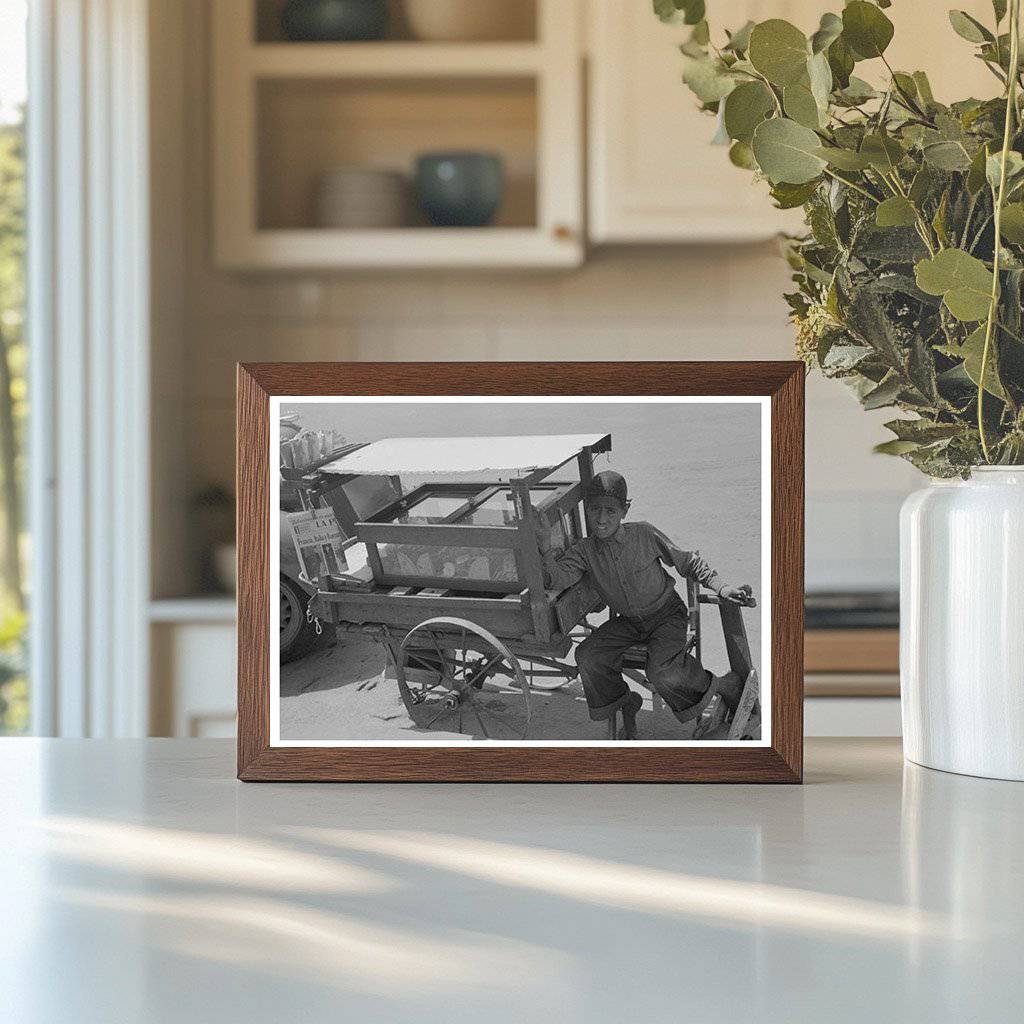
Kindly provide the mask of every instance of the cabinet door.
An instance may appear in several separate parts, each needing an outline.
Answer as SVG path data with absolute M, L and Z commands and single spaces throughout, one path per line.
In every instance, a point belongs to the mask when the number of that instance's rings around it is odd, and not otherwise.
M 764 183 L 753 183 L 750 173 L 731 166 L 725 147 L 709 145 L 716 128 L 714 119 L 700 112 L 689 90 L 682 83 L 678 44 L 688 36 L 688 27 L 662 24 L 653 13 L 650 0 L 589 0 L 589 168 L 590 238 L 596 242 L 695 242 L 757 239 L 801 228 L 800 211 L 777 211 L 771 206 Z M 895 37 L 887 55 L 895 68 L 928 72 L 936 98 L 946 102 L 972 95 L 983 98 L 998 94 L 998 83 L 973 55 L 972 45 L 954 35 L 945 8 L 905 0 L 886 10 L 896 27 Z M 810 35 L 824 10 L 842 11 L 841 0 L 737 0 L 708 5 L 716 39 L 724 28 L 736 29 L 749 19 L 786 18 Z M 992 10 L 989 0 L 967 0 L 957 5 L 991 26 Z M 889 77 L 880 61 L 859 64 L 858 74 L 878 84 Z
M 726 147 L 709 145 L 716 130 L 715 119 L 697 109 L 697 102 L 681 80 L 679 44 L 687 38 L 689 27 L 660 23 L 647 0 L 590 0 L 589 105 L 589 166 L 590 236 L 594 242 L 696 242 L 759 239 L 800 226 L 799 211 L 780 212 L 770 204 L 766 184 L 753 182 L 751 174 L 730 164 Z M 736 29 L 746 21 L 783 16 L 807 31 L 817 27 L 821 4 L 803 0 L 738 0 L 709 7 L 716 39 L 724 28 Z

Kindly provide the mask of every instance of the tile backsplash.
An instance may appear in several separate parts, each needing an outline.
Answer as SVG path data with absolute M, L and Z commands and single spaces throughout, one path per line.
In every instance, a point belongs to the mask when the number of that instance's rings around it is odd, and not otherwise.
M 787 283 L 786 267 L 768 244 L 752 248 L 649 249 L 599 254 L 577 271 L 549 274 L 483 273 L 373 273 L 303 278 L 230 276 L 208 267 L 190 272 L 185 357 L 191 369 L 184 403 L 189 491 L 215 481 L 229 486 L 233 473 L 234 363 L 239 360 L 570 359 L 719 359 L 792 358 L 792 332 L 780 296 Z M 885 411 L 867 416 L 840 384 L 813 377 L 808 380 L 807 453 L 808 541 L 807 586 L 830 589 L 845 587 L 886 588 L 897 583 L 897 515 L 899 504 L 915 482 L 913 470 L 895 460 L 871 454 L 871 445 L 884 438 Z

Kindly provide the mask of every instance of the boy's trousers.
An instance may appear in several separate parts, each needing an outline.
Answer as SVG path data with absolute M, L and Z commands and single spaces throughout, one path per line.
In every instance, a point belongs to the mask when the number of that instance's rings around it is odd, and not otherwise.
M 677 593 L 663 608 L 644 618 L 637 618 L 615 615 L 589 635 L 576 649 L 576 659 L 592 720 L 607 719 L 627 701 L 630 691 L 621 673 L 624 654 L 631 647 L 642 644 L 647 650 L 645 673 L 649 684 L 661 697 L 681 722 L 691 721 L 702 713 L 715 694 L 712 675 L 693 656 L 686 653 L 688 617 L 686 606 Z

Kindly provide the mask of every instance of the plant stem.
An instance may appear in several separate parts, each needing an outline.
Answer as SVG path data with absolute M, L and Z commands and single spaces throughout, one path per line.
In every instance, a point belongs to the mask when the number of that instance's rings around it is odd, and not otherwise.
M 1009 15 L 1010 53 L 1006 100 L 1006 107 L 998 189 L 995 199 L 994 216 L 994 246 L 991 296 L 979 373 L 978 394 L 978 422 L 980 439 L 985 462 L 992 464 L 984 422 L 984 387 L 994 325 L 997 318 L 1001 245 L 1001 217 L 1005 194 L 1007 161 L 1016 106 L 1016 94 L 1019 57 L 1019 26 L 1020 0 L 1011 0 Z
M 823 173 L 862 194 L 872 202 L 876 204 L 879 202 L 878 198 L 857 184 L 835 174 L 826 167 L 823 169 Z
M 879 55 L 890 74 L 890 81 L 891 87 L 895 89 L 909 109 L 921 117 L 927 119 L 927 114 L 911 96 L 905 92 L 896 80 L 895 73 L 884 54 Z M 926 121 L 924 122 L 930 126 L 932 122 Z

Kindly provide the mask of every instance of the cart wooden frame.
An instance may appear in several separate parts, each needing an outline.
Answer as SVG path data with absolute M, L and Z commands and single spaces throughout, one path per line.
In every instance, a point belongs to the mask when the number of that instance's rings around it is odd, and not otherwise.
M 696 364 L 515 364 L 514 376 L 503 364 L 262 364 L 239 366 L 239 777 L 244 779 L 653 780 L 798 781 L 802 746 L 800 723 L 802 628 L 802 374 L 795 363 Z M 283 747 L 270 745 L 267 593 L 270 577 L 267 555 L 269 451 L 269 395 L 564 394 L 567 380 L 582 394 L 763 394 L 772 397 L 772 450 L 772 734 L 766 746 L 612 747 L 474 744 L 438 747 L 415 744 L 399 747 Z M 465 681 L 473 671 L 488 671 L 479 649 L 499 645 L 510 664 L 522 659 L 560 673 L 573 670 L 563 662 L 573 643 L 572 633 L 595 601 L 584 586 L 557 596 L 544 590 L 533 519 L 573 523 L 579 535 L 581 490 L 593 469 L 593 455 L 611 445 L 607 434 L 575 453 L 580 480 L 565 482 L 550 479 L 563 464 L 542 467 L 521 476 L 465 485 L 463 513 L 504 489 L 511 491 L 517 514 L 513 526 L 456 525 L 457 514 L 430 524 L 393 522 L 394 517 L 430 495 L 433 481 L 402 495 L 373 514 L 346 524 L 367 547 L 369 570 L 362 582 L 337 581 L 317 592 L 314 612 L 337 625 L 374 632 L 391 650 L 408 708 L 416 704 L 401 658 L 409 650 L 429 677 L 452 649 Z M 457 588 L 439 586 L 436 575 L 417 576 L 383 566 L 379 549 L 391 544 L 435 544 L 440 540 L 466 547 L 506 548 L 515 554 L 516 578 L 502 581 L 505 593 L 496 596 L 495 581 L 459 577 Z M 728 647 L 732 622 L 733 643 L 743 630 L 738 608 L 721 608 Z M 690 607 L 720 602 L 711 594 L 698 596 L 690 591 Z M 530 487 L 551 490 L 543 502 L 531 503 Z M 528 721 L 529 685 L 505 690 L 526 700 Z M 340 519 L 355 516 L 354 508 L 335 507 Z M 440 485 L 448 493 L 463 485 L 444 479 Z M 432 647 L 439 652 L 432 662 L 421 660 Z

